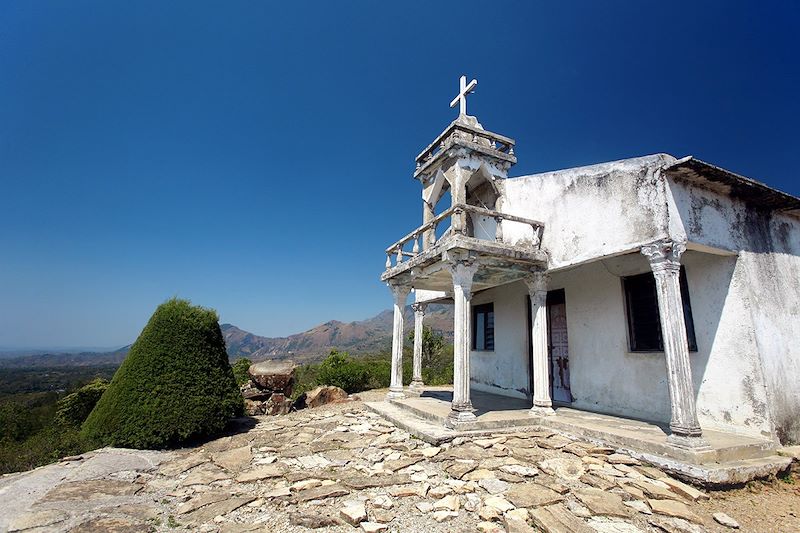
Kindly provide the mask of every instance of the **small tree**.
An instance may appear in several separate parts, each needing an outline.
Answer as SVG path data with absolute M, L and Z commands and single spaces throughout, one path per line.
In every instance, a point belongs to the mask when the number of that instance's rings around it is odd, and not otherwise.
M 422 335 L 422 361 L 423 367 L 430 365 L 436 359 L 440 356 L 445 345 L 444 336 L 439 332 L 434 330 L 429 326 L 423 326 Z M 414 332 L 413 330 L 408 333 L 409 342 L 413 345 L 414 339 Z
M 82 426 L 82 435 L 100 444 L 139 448 L 161 448 L 179 445 L 191 439 L 208 436 L 220 431 L 230 418 L 243 413 L 243 400 L 229 364 L 224 341 L 215 311 L 192 305 L 186 300 L 171 299 L 157 308 L 104 393 Z
M 339 352 L 336 350 L 332 350 L 329 355 L 320 365 L 317 377 L 317 382 L 321 385 L 331 385 L 340 387 L 349 393 L 359 392 L 365 389 L 369 379 L 369 373 L 366 368 L 361 362 L 351 359 L 347 352 Z
M 248 371 L 250 366 L 252 365 L 252 361 L 246 358 L 241 358 L 236 360 L 232 367 L 233 373 L 235 378 L 238 385 L 242 385 L 247 382 L 250 378 Z

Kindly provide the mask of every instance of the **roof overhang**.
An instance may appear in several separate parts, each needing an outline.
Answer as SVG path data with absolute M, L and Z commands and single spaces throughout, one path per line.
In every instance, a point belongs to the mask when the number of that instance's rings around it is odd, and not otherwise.
M 671 177 L 681 178 L 709 189 L 714 190 L 740 200 L 755 207 L 772 211 L 786 212 L 795 216 L 800 216 L 800 198 L 770 187 L 765 184 L 697 159 L 692 156 L 688 156 L 664 167 L 664 171 Z

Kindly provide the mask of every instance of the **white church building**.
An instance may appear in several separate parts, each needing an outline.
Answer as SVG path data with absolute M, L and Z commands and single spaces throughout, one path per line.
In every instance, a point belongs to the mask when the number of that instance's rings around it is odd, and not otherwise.
M 800 199 L 698 159 L 659 154 L 513 178 L 508 172 L 516 162 L 513 139 L 488 131 L 466 111 L 466 96 L 476 84 L 462 77 L 461 90 L 452 105 L 460 105 L 461 114 L 417 156 L 414 177 L 421 185 L 422 224 L 387 248 L 386 268 L 381 277 L 393 291 L 395 315 L 390 403 L 426 394 L 421 371 L 421 343 L 414 345 L 414 381 L 406 388 L 402 382 L 403 308 L 412 302 L 418 341 L 428 302 L 454 304 L 454 385 L 446 423 L 449 428 L 470 427 L 477 420 L 472 396 L 518 399 L 537 417 L 558 417 L 560 407 L 658 423 L 666 429 L 666 445 L 685 450 L 708 450 L 707 432 L 712 431 L 786 444 L 800 442 Z

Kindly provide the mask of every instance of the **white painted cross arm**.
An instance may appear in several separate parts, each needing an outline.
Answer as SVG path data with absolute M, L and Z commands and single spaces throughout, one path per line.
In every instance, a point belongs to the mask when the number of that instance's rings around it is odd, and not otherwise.
M 460 103 L 460 115 L 466 115 L 466 96 L 474 91 L 478 81 L 474 79 L 467 84 L 466 81 L 466 76 L 462 75 L 460 78 L 460 93 L 451 101 L 450 105 L 451 109 Z

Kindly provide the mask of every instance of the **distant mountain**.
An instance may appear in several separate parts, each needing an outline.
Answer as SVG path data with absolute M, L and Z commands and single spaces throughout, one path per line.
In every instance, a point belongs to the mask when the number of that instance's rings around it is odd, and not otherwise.
M 126 346 L 117 350 L 108 352 L 48 353 L 34 353 L 27 355 L 0 358 L 0 368 L 44 368 L 90 366 L 118 366 L 123 361 L 131 346 Z
M 333 320 L 304 332 L 284 337 L 271 338 L 259 336 L 229 324 L 223 324 L 221 328 L 226 342 L 226 348 L 230 359 L 246 357 L 252 360 L 275 359 L 293 359 L 299 362 L 308 362 L 324 358 L 333 348 L 355 354 L 373 353 L 390 350 L 392 341 L 393 311 L 386 310 L 371 318 L 347 323 Z M 0 358 L 0 368 L 29 368 L 91 366 L 119 366 L 130 349 L 130 345 L 114 351 L 105 352 L 53 353 L 29 352 L 25 354 L 6 352 Z M 426 311 L 425 324 L 442 333 L 448 342 L 453 342 L 453 317 L 452 306 L 431 303 Z M 409 305 L 404 312 L 406 335 L 413 327 L 413 312 Z
M 253 360 L 274 359 L 294 359 L 298 361 L 308 361 L 322 358 L 333 349 L 347 351 L 352 354 L 373 353 L 390 349 L 392 340 L 393 312 L 388 309 L 367 320 L 346 323 L 334 320 L 322 324 L 304 332 L 285 337 L 269 338 L 256 335 L 229 324 L 221 325 L 226 342 L 228 354 L 231 358 L 246 357 Z M 425 324 L 442 333 L 448 341 L 452 341 L 453 321 L 452 306 L 431 304 L 426 312 Z M 408 306 L 404 312 L 406 333 L 413 328 L 413 311 Z

